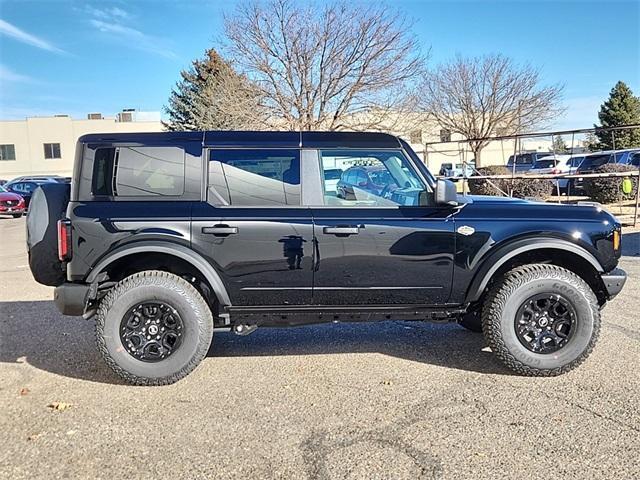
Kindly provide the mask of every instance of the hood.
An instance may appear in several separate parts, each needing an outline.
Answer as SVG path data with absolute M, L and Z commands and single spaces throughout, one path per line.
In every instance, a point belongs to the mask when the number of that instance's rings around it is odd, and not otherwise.
M 17 194 L 9 192 L 0 192 L 0 201 L 5 201 L 22 200 L 21 196 Z
M 548 221 L 590 221 L 603 222 L 607 225 L 612 224 L 616 225 L 620 222 L 610 213 L 605 210 L 602 206 L 596 203 L 568 204 L 562 204 L 505 197 L 468 195 L 459 197 L 466 206 L 463 210 L 467 210 L 476 214 L 499 217 L 503 219 L 507 219 L 527 221 L 537 219 L 544 219 Z
M 478 203 L 485 204 L 490 203 L 494 204 L 496 203 L 500 204 L 509 203 L 541 203 L 539 202 L 530 201 L 517 198 L 508 197 L 502 196 L 496 196 L 474 195 L 466 195 L 461 197 L 462 199 L 467 201 L 471 200 L 471 203 Z

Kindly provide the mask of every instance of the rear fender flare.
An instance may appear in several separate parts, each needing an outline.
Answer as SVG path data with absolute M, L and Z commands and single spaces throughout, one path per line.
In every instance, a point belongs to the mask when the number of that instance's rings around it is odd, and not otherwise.
M 499 248 L 485 259 L 475 276 L 467 292 L 465 303 L 469 303 L 477 301 L 481 296 L 493 275 L 507 262 L 517 256 L 523 253 L 536 250 L 545 249 L 563 250 L 578 255 L 591 264 L 596 271 L 601 273 L 604 271 L 598 260 L 589 252 L 585 249 L 566 240 L 550 238 L 539 238 L 535 239 L 523 239 L 512 242 Z
M 181 259 L 191 264 L 204 276 L 211 286 L 220 302 L 223 306 L 230 306 L 231 302 L 226 288 L 219 274 L 202 256 L 186 247 L 181 245 L 150 242 L 141 242 L 134 245 L 123 246 L 115 250 L 98 262 L 88 275 L 86 281 L 90 284 L 96 282 L 99 275 L 103 272 L 115 261 L 126 256 L 134 254 L 153 253 L 160 253 L 173 256 Z

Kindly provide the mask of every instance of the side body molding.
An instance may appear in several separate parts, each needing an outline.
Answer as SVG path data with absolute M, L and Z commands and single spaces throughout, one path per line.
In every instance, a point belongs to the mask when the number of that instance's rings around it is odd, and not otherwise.
M 591 264 L 596 271 L 602 273 L 603 269 L 598 260 L 587 250 L 569 241 L 555 238 L 542 238 L 532 239 L 531 238 L 514 241 L 498 248 L 485 259 L 483 261 L 470 286 L 465 300 L 467 303 L 477 301 L 482 294 L 494 273 L 509 260 L 525 252 L 543 249 L 548 249 L 561 250 L 578 255 Z
M 195 267 L 207 280 L 213 289 L 223 306 L 231 306 L 231 301 L 225 286 L 216 270 L 201 256 L 192 250 L 184 246 L 172 243 L 170 244 L 162 242 L 140 242 L 133 245 L 126 245 L 118 248 L 111 252 L 96 264 L 87 277 L 87 282 L 91 283 L 95 282 L 99 274 L 103 272 L 110 264 L 119 259 L 129 255 L 148 253 L 160 253 L 174 256 L 186 261 Z

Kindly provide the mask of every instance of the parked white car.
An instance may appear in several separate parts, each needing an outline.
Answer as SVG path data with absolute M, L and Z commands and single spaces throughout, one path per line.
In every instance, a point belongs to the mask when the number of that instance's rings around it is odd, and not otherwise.
M 575 173 L 578 167 L 584 159 L 586 155 L 574 155 L 558 154 L 543 157 L 535 161 L 531 169 L 526 173 L 535 174 L 570 174 Z M 569 179 L 553 180 L 555 190 L 558 186 L 561 194 L 568 192 Z

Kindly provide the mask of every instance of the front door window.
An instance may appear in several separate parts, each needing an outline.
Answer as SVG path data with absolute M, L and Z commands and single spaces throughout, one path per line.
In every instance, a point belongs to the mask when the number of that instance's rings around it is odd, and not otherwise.
M 418 206 L 427 204 L 426 187 L 409 162 L 401 151 L 327 150 L 321 152 L 324 193 L 324 205 L 329 206 L 364 207 Z M 334 180 L 339 173 L 339 180 Z

